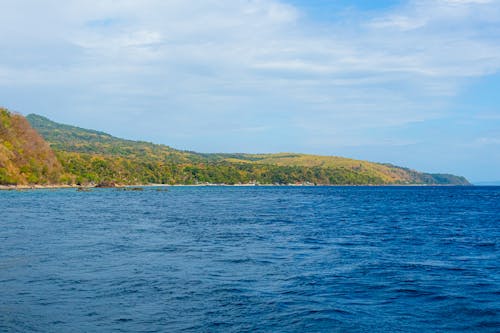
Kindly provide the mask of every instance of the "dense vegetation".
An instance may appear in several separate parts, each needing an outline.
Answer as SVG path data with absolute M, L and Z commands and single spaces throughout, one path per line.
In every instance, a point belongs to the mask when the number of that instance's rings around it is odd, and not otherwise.
M 3 108 L 0 108 L 0 185 L 19 184 L 43 184 L 58 183 L 63 175 L 61 165 L 49 146 L 39 134 L 34 130 L 23 116 L 14 114 Z
M 124 184 L 148 184 L 152 183 L 173 184 L 220 183 L 231 184 L 256 182 L 263 184 L 288 184 L 303 183 L 326 184 L 447 184 L 464 185 L 469 184 L 465 178 L 451 175 L 438 175 L 422 173 L 394 166 L 336 157 L 319 156 L 299 154 L 203 154 L 177 150 L 167 146 L 120 139 L 105 133 L 56 123 L 37 115 L 28 115 L 28 119 L 32 126 L 50 143 L 66 173 L 62 180 L 68 183 L 87 183 L 114 182 Z

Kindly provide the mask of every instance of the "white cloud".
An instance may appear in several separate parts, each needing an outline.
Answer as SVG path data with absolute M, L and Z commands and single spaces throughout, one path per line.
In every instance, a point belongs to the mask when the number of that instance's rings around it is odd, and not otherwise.
M 171 133 L 188 131 L 195 121 L 213 120 L 219 131 L 237 128 L 275 128 L 289 123 L 321 141 L 328 141 L 328 135 L 337 129 L 390 126 L 435 118 L 459 92 L 466 80 L 498 72 L 500 68 L 500 5 L 498 1 L 474 0 L 416 0 L 371 17 L 350 11 L 349 26 L 333 23 L 325 27 L 312 24 L 299 9 L 279 0 L 222 0 L 188 1 L 175 0 L 115 1 L 110 0 L 34 1 L 20 0 L 2 5 L 3 19 L 0 23 L 0 85 L 33 87 L 51 85 L 67 102 L 65 112 L 91 112 L 91 117 L 109 112 L 133 119 L 139 109 L 154 119 L 174 121 Z M 182 112 L 185 117 L 178 117 L 175 112 Z
M 475 143 L 478 145 L 500 145 L 500 137 L 480 137 L 475 140 Z
M 494 1 L 492 0 L 441 0 L 442 2 L 452 4 L 484 4 L 491 3 Z

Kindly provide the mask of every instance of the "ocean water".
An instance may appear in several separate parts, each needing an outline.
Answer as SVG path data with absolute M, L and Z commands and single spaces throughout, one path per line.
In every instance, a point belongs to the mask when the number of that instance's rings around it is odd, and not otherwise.
M 477 332 L 500 332 L 500 187 L 171 187 L 166 191 L 148 188 L 141 192 L 107 189 L 79 192 L 72 190 L 0 191 L 0 332 Z

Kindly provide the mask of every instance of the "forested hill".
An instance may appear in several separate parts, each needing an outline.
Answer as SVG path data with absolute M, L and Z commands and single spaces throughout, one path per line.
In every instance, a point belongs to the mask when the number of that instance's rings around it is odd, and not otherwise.
M 50 184 L 60 182 L 62 174 L 62 168 L 54 153 L 49 146 L 39 134 L 34 130 L 22 115 L 14 114 L 3 108 L 0 108 L 0 185 L 7 185 L 14 184 L 18 185 L 37 184 Z
M 26 118 L 36 130 L 41 134 L 54 150 L 66 173 L 73 176 L 64 181 L 83 184 L 87 183 L 112 182 L 124 184 L 148 184 L 153 183 L 182 184 L 216 183 L 235 184 L 239 183 L 282 184 L 297 184 L 301 183 L 322 184 L 426 184 L 470 185 L 465 178 L 446 174 L 428 174 L 386 164 L 382 164 L 337 157 L 286 153 L 276 154 L 202 154 L 193 152 L 176 150 L 168 146 L 120 139 L 105 133 L 57 123 L 38 115 L 30 115 Z

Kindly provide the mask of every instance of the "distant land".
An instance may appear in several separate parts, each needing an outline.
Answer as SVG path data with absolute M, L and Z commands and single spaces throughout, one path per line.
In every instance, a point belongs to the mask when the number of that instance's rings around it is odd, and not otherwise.
M 32 114 L 25 117 L 10 112 L 6 109 L 0 108 L 0 185 L 73 185 L 118 184 L 125 185 L 174 184 L 224 184 L 327 185 L 472 185 L 463 177 L 447 174 L 430 174 L 388 164 L 384 164 L 333 156 L 324 156 L 290 153 L 265 154 L 223 153 L 206 154 L 180 150 L 164 145 L 116 138 L 106 133 L 57 123 L 39 115 Z

